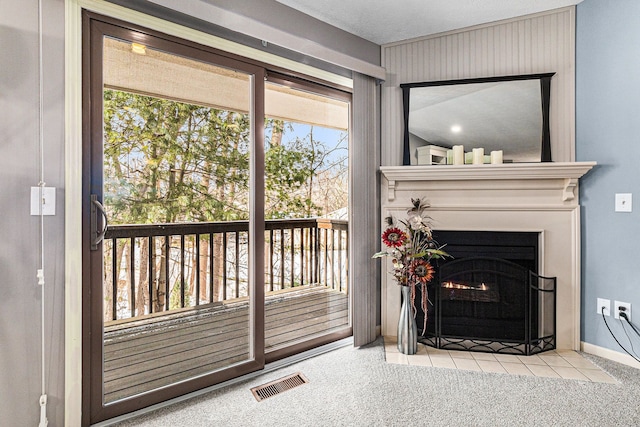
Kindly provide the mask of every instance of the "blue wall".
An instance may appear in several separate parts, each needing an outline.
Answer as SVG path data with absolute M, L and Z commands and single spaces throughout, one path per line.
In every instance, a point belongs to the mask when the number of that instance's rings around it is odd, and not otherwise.
M 632 303 L 633 324 L 640 325 L 640 78 L 640 0 L 586 0 L 577 6 L 576 63 L 576 152 L 578 161 L 596 160 L 599 165 L 581 180 L 580 195 L 582 211 L 582 340 L 588 343 L 622 352 L 607 330 L 600 315 L 596 313 L 597 297 L 611 299 L 612 311 L 614 300 Z M 614 213 L 615 193 L 634 193 L 633 213 Z M 629 349 L 629 343 L 620 324 L 612 315 L 607 320 L 618 338 Z M 633 343 L 640 350 L 640 341 L 636 335 Z

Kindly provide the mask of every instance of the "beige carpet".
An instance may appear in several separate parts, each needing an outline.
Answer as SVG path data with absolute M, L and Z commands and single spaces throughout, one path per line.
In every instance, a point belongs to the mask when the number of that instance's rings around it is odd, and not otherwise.
M 580 355 L 602 369 L 617 382 L 609 383 L 531 376 L 387 363 L 383 341 L 380 337 L 374 344 L 357 349 L 349 347 L 339 349 L 266 374 L 124 422 L 120 426 L 174 427 L 179 426 L 334 426 L 627 426 L 640 425 L 640 370 L 588 355 Z M 299 371 L 309 379 L 308 383 L 259 402 L 252 395 L 250 388 Z

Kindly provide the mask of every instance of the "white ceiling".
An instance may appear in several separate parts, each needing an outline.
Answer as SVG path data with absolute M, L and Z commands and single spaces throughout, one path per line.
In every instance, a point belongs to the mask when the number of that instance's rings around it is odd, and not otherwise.
M 275 0 L 334 26 L 380 45 L 437 33 L 559 8 L 578 4 L 583 0 Z

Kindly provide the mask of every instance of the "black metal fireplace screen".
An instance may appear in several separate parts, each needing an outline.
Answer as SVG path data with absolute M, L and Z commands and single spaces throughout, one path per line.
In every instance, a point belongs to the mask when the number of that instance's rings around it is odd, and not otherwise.
M 421 342 L 430 346 L 443 349 L 530 355 L 556 348 L 556 277 L 542 277 L 520 265 L 503 259 L 486 257 L 471 257 L 447 262 L 438 267 L 439 279 L 436 285 L 429 287 L 429 300 L 434 304 L 429 306 L 427 328 L 422 333 Z

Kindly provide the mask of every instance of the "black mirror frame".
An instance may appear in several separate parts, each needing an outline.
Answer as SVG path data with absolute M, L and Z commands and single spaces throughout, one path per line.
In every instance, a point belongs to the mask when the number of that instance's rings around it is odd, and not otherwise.
M 501 81 L 528 80 L 540 80 L 541 95 L 542 127 L 541 150 L 541 162 L 552 162 L 549 123 L 550 99 L 550 92 L 551 80 L 555 73 L 544 73 L 542 74 L 537 74 L 506 76 L 451 80 L 434 81 L 413 83 L 405 83 L 400 85 L 402 90 L 403 100 L 404 128 L 403 153 L 403 165 L 410 165 L 409 130 L 409 126 L 410 89 L 416 87 L 421 87 L 451 85 L 494 82 Z

